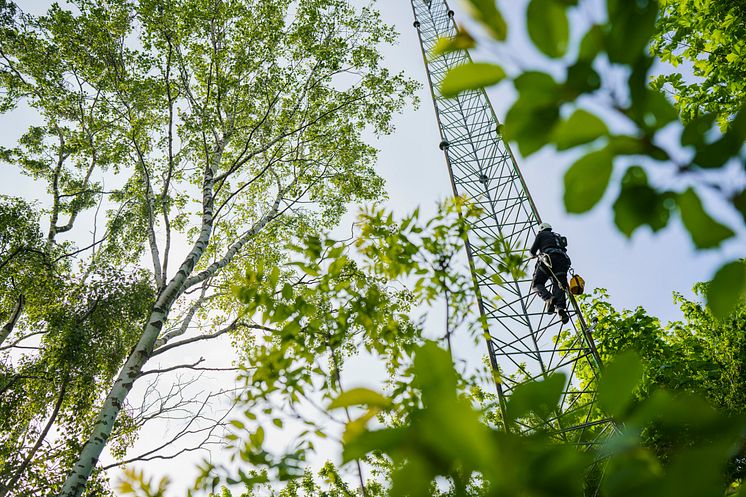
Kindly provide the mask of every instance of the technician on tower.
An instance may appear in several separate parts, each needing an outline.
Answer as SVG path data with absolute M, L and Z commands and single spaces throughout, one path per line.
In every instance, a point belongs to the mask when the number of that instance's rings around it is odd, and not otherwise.
M 553 232 L 550 223 L 541 223 L 535 240 L 530 250 L 531 255 L 538 258 L 532 282 L 532 288 L 547 304 L 547 312 L 552 314 L 556 311 L 563 323 L 567 323 L 569 319 L 566 309 L 565 289 L 567 285 L 567 273 L 571 265 L 571 261 L 566 251 L 567 241 L 565 237 Z M 551 294 L 544 285 L 550 278 L 552 282 L 552 290 Z

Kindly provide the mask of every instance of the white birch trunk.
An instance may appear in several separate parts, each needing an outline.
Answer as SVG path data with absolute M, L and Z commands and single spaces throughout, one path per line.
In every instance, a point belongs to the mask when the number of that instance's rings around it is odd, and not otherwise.
M 184 284 L 204 252 L 209 242 L 212 230 L 213 218 L 213 167 L 207 167 L 205 180 L 203 186 L 203 202 L 202 227 L 199 237 L 178 271 L 160 294 L 153 308 L 140 339 L 122 368 L 99 413 L 92 433 L 82 450 L 78 459 L 68 475 L 59 496 L 64 497 L 80 497 L 91 474 L 95 468 L 111 433 L 113 426 L 126 398 L 150 356 L 173 304 L 184 291 Z M 220 157 L 222 151 L 220 147 L 216 155 Z

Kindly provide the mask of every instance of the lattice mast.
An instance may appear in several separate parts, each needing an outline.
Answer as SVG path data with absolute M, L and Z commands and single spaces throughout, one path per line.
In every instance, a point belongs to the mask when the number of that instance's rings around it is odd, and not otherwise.
M 484 90 L 467 91 L 454 98 L 444 98 L 438 90 L 447 72 L 452 68 L 471 61 L 468 51 L 462 50 L 438 56 L 431 55 L 439 38 L 453 38 L 458 30 L 446 0 L 411 0 L 413 10 L 441 137 L 440 148 L 444 151 L 454 194 L 465 197 L 482 208 L 484 215 L 471 222 L 466 248 L 474 279 L 479 311 L 484 319 L 489 359 L 496 374 L 499 400 L 504 416 L 505 402 L 516 386 L 529 380 L 542 378 L 556 371 L 564 371 L 569 377 L 559 412 L 542 426 L 564 441 L 583 445 L 593 443 L 612 425 L 594 407 L 596 398 L 594 378 L 578 379 L 576 372 L 579 365 L 586 363 L 595 378 L 600 362 L 591 335 L 574 299 L 569 295 L 571 323 L 563 325 L 556 315 L 544 314 L 544 303 L 531 289 L 532 268 L 526 260 L 526 279 L 514 279 L 509 275 L 502 275 L 503 281 L 499 284 L 493 276 L 499 274 L 500 246 L 509 245 L 513 253 L 519 253 L 526 259 L 541 219 L 507 143 L 501 137 L 498 120 Z M 519 431 L 537 429 L 522 423 L 504 428 Z

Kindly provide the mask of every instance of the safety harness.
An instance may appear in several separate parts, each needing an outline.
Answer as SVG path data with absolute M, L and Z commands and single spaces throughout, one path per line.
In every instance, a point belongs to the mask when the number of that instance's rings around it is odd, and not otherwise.
M 555 237 L 557 245 L 556 247 L 549 247 L 541 251 L 537 256 L 538 260 L 548 269 L 554 281 L 559 282 L 559 280 L 552 268 L 552 264 L 550 254 L 558 254 L 556 253 L 566 254 L 567 238 L 556 233 L 552 233 Z M 585 281 L 580 275 L 576 274 L 572 268 L 567 271 L 572 275 L 569 281 L 567 288 L 571 294 L 576 295 L 583 294 L 585 286 Z

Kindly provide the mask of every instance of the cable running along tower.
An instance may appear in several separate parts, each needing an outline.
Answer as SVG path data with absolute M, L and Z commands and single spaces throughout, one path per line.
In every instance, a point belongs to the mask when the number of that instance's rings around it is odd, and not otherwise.
M 527 431 L 538 428 L 548 430 L 558 441 L 585 446 L 594 443 L 612 428 L 613 424 L 596 409 L 595 376 L 600 363 L 590 331 L 574 299 L 568 294 L 570 322 L 564 326 L 556 315 L 544 314 L 544 302 L 531 290 L 532 267 L 525 263 L 526 279 L 516 279 L 504 274 L 502 284 L 495 283 L 492 276 L 498 273 L 499 247 L 507 242 L 511 252 L 527 257 L 541 219 L 508 145 L 501 137 L 498 120 L 484 90 L 467 91 L 454 98 L 445 98 L 438 91 L 447 72 L 454 67 L 472 61 L 466 49 L 433 57 L 432 51 L 438 39 L 455 37 L 457 28 L 446 0 L 411 0 L 415 20 L 414 25 L 418 32 L 441 137 L 440 148 L 444 151 L 454 193 L 470 200 L 483 210 L 483 215 L 470 223 L 467 251 L 474 279 L 479 310 L 486 324 L 488 354 L 492 366 L 498 373 L 497 389 L 503 415 L 506 401 L 516 386 L 529 380 L 542 378 L 560 370 L 568 375 L 569 381 L 564 389 L 560 409 L 549 419 L 530 424 L 518 422 L 505 428 L 514 431 Z M 579 378 L 576 373 L 582 364 L 592 372 L 592 378 Z

